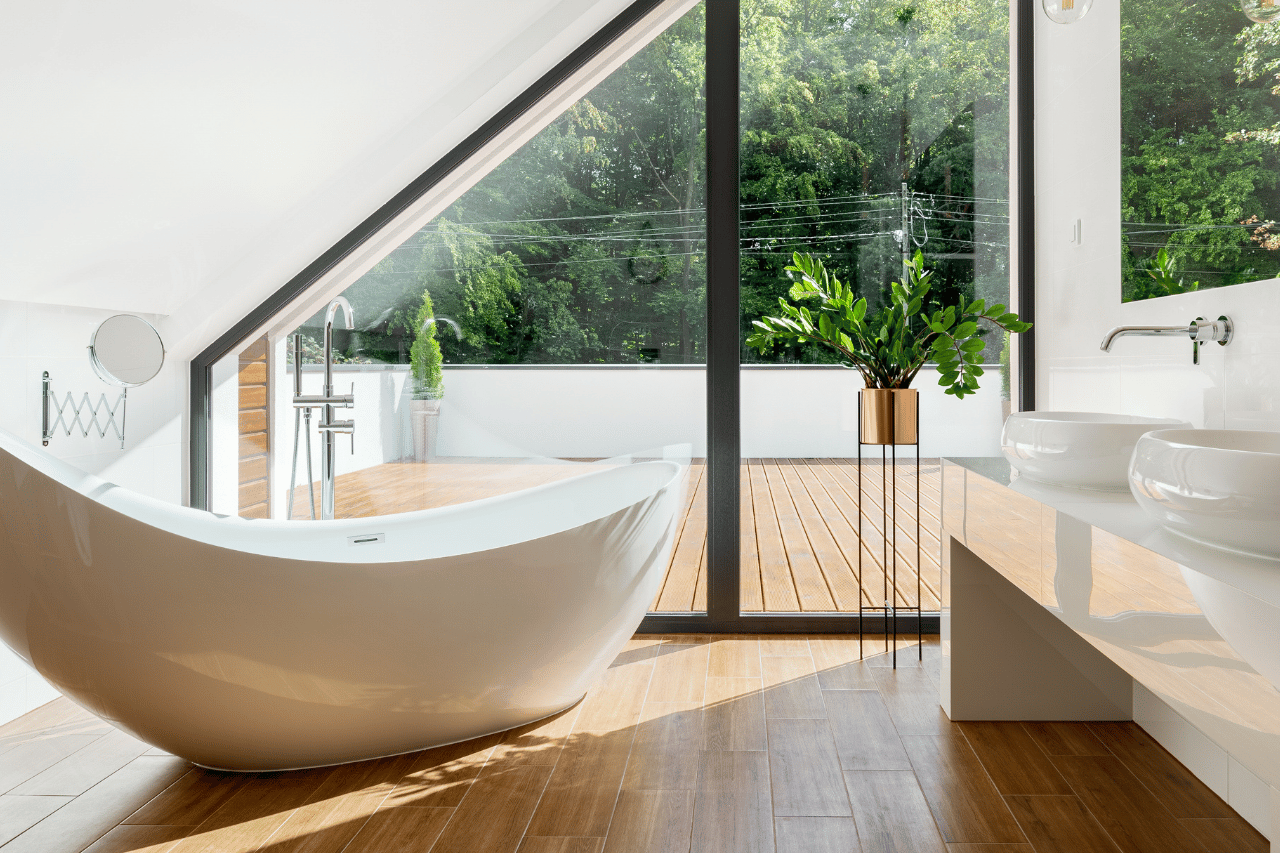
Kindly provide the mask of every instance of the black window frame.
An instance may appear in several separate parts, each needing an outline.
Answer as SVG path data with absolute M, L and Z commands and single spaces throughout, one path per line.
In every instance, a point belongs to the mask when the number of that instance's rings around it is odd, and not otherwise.
M 853 633 L 859 629 L 858 615 L 818 613 L 742 613 L 740 603 L 740 391 L 739 280 L 740 0 L 704 0 L 706 16 L 707 240 L 707 441 L 708 519 L 707 554 L 708 597 L 706 613 L 647 613 L 639 631 L 653 633 Z M 666 1 L 637 0 L 519 96 L 192 359 L 190 378 L 190 506 L 206 510 L 209 505 L 209 425 L 212 412 L 212 366 L 235 351 L 249 335 L 303 294 L 390 223 Z M 1034 0 L 1010 0 L 1015 53 L 1010 71 L 1018 92 L 1014 101 L 1016 136 L 1013 143 L 1018 171 L 1013 200 L 1017 227 L 1010 235 L 1018 257 L 1014 273 L 1021 318 L 1034 322 L 1035 294 L 1034 214 L 1034 109 L 1033 42 Z M 1035 408 L 1035 330 L 1019 335 L 1018 403 L 1021 411 Z M 884 632 L 885 616 L 867 615 L 861 626 L 869 633 Z M 939 631 L 939 613 L 924 613 L 919 626 L 926 634 Z M 916 633 L 916 616 L 907 613 L 897 618 L 900 633 Z

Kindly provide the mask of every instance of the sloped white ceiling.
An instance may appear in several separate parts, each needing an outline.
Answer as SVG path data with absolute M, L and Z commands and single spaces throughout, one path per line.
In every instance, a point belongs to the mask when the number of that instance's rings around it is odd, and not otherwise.
M 0 34 L 0 299 L 175 315 L 170 346 L 186 357 L 204 347 L 625 8 L 628 0 L 376 0 L 333 2 L 131 0 L 45 0 L 7 4 Z

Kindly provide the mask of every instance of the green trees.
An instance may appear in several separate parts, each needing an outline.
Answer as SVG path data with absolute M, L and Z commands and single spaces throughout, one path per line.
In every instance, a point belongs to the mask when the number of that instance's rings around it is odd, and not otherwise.
M 415 399 L 438 399 L 443 396 L 442 356 L 436 336 L 437 331 L 435 323 L 429 323 L 435 316 L 429 291 L 423 290 L 422 301 L 414 322 L 415 338 L 410 351 L 410 363 L 412 367 L 413 385 L 413 395 Z
M 1007 151 L 1008 7 L 977 0 L 744 0 L 742 33 L 741 320 L 744 339 L 753 319 L 774 308 L 787 289 L 781 273 L 795 251 L 819 253 L 848 273 L 849 283 L 875 307 L 886 304 L 903 260 L 920 247 L 935 275 L 933 292 L 953 299 L 1007 301 L 1007 207 L 1000 207 Z M 359 317 L 377 321 L 361 335 L 366 354 L 401 361 L 423 289 L 431 292 L 436 311 L 459 322 L 464 340 L 438 336 L 445 362 L 566 363 L 702 362 L 706 349 L 704 24 L 698 5 L 496 168 L 347 291 Z M 834 357 L 821 347 L 801 342 L 760 356 L 744 349 L 745 360 L 831 362 Z M 978 263 L 979 246 L 991 262 Z
M 1194 279 L 1207 288 L 1268 277 L 1280 270 L 1280 260 L 1257 225 L 1275 218 L 1280 201 L 1276 176 L 1280 166 L 1278 103 L 1269 85 L 1280 66 L 1276 46 L 1280 39 L 1276 25 L 1251 25 L 1244 17 L 1212 4 L 1171 4 L 1150 0 L 1125 0 L 1122 9 L 1122 212 L 1125 250 L 1122 267 L 1123 295 L 1126 301 L 1178 292 L 1180 279 Z

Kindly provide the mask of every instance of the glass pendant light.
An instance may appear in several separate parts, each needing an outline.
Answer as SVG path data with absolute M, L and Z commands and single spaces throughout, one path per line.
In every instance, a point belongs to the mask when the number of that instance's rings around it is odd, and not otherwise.
M 1240 0 L 1242 10 L 1249 19 L 1258 23 L 1268 23 L 1280 17 L 1280 4 L 1275 0 Z
M 1056 23 L 1065 24 L 1073 23 L 1081 19 L 1089 10 L 1093 4 L 1093 0 L 1043 0 L 1043 8 L 1047 16 Z M 1276 0 L 1241 0 L 1242 4 L 1248 3 L 1273 2 Z

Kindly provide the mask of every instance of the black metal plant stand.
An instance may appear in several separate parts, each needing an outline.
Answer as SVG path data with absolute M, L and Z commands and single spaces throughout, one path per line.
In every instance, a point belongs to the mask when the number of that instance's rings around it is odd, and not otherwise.
M 900 611 L 914 612 L 916 617 L 919 658 L 923 661 L 922 600 L 920 522 L 920 488 L 919 405 L 915 407 L 915 443 L 902 442 L 900 446 L 915 446 L 915 536 L 916 558 L 915 565 L 916 601 L 914 606 L 899 603 L 896 539 L 897 492 L 896 487 L 896 449 L 899 443 L 880 444 L 882 455 L 881 475 L 882 481 L 882 544 L 884 551 L 883 570 L 883 606 L 866 606 L 863 588 L 862 508 L 863 488 L 863 445 L 869 443 L 863 441 L 863 395 L 859 391 L 857 416 L 858 430 L 858 487 L 857 506 L 859 614 L 858 623 L 860 660 L 863 658 L 863 618 L 866 611 L 884 613 L 886 630 L 891 627 L 893 636 L 892 665 L 896 670 L 897 654 L 897 618 Z M 885 633 L 886 654 L 890 651 L 888 629 Z

